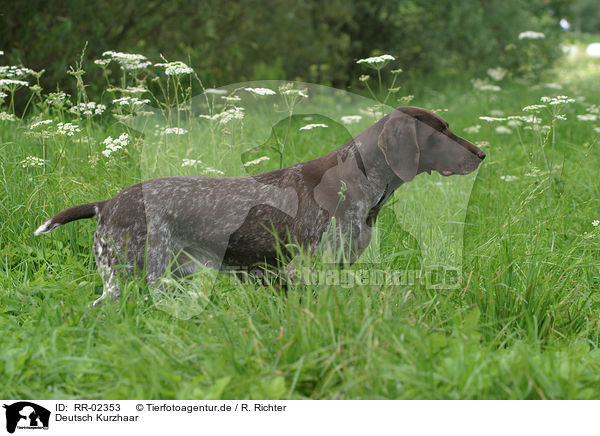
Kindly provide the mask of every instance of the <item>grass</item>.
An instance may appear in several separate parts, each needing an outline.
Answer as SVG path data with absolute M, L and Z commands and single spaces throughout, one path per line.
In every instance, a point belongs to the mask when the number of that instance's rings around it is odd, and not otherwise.
M 260 165 L 276 165 L 283 141 L 285 165 L 324 154 L 345 140 L 349 134 L 332 121 L 337 118 L 304 115 L 282 120 L 270 134 L 256 117 L 224 125 L 200 120 L 189 133 L 175 138 L 130 132 L 136 139 L 124 150 L 104 159 L 102 140 L 127 130 L 112 116 L 79 120 L 82 135 L 37 137 L 28 134 L 30 121 L 0 122 L 1 172 L 0 231 L 0 398 L 69 398 L 153 398 L 172 399 L 273 398 L 537 399 L 598 398 L 600 394 L 600 261 L 600 230 L 591 223 L 600 217 L 598 170 L 599 123 L 575 118 L 600 101 L 598 61 L 578 57 L 561 63 L 554 74 L 562 90 L 505 80 L 499 93 L 477 91 L 457 84 L 421 85 L 412 104 L 449 110 L 442 113 L 455 132 L 475 141 L 485 141 L 488 155 L 475 180 L 459 231 L 461 252 L 462 283 L 457 289 L 432 289 L 420 284 L 369 286 L 295 286 L 285 295 L 271 289 L 220 278 L 209 296 L 189 318 L 174 316 L 165 303 L 148 298 L 144 284 L 128 283 L 120 302 L 89 309 L 100 285 L 91 250 L 95 221 L 74 222 L 45 237 L 33 238 L 32 231 L 48 216 L 71 205 L 108 198 L 135 181 L 156 175 L 196 174 L 211 166 L 231 175 L 244 174 L 243 162 L 271 152 L 272 159 Z M 424 235 L 416 235 L 411 219 L 435 219 L 420 212 L 404 218 L 430 191 L 461 183 L 461 179 L 421 175 L 413 184 L 401 187 L 382 212 L 377 229 L 378 252 L 365 255 L 388 272 L 406 263 L 421 265 L 429 253 L 440 253 L 449 241 L 432 237 L 416 249 L 413 239 L 423 242 Z M 560 94 L 586 97 L 561 109 L 567 121 L 557 121 L 548 136 L 516 126 L 507 134 L 496 133 L 496 125 L 479 119 L 500 110 L 506 115 L 523 114 L 522 107 L 538 103 L 541 96 Z M 37 110 L 44 118 L 74 117 L 43 105 L 40 100 Z M 19 163 L 29 154 L 47 159 L 45 166 L 23 168 Z M 322 122 L 330 126 L 299 133 L 298 125 Z M 196 167 L 181 167 L 181 158 L 203 159 Z M 457 217 L 446 216 L 437 223 L 442 228 Z M 465 128 L 480 124 L 479 133 L 465 133 Z M 371 124 L 367 116 L 355 130 Z M 545 112 L 542 125 L 552 121 Z M 346 106 L 339 114 L 353 114 Z

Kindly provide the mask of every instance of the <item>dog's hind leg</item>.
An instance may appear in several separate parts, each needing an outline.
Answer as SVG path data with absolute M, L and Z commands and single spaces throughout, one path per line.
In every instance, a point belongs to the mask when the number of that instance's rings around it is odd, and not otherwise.
M 114 253 L 114 247 L 110 244 L 100 235 L 96 232 L 94 239 L 94 254 L 98 270 L 103 282 L 103 293 L 98 299 L 93 302 L 92 307 L 98 307 L 106 297 L 110 296 L 112 300 L 117 300 L 120 295 L 120 288 L 117 274 L 110 260 L 115 258 Z

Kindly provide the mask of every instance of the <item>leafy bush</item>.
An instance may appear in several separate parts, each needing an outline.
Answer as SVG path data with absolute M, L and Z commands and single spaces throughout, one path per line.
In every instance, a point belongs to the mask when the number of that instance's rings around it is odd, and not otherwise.
M 336 0 L 321 2 L 314 0 L 298 3 L 287 0 L 272 0 L 267 7 L 258 0 L 191 2 L 176 0 L 170 2 L 123 0 L 110 0 L 94 3 L 72 0 L 52 1 L 32 0 L 11 2 L 0 17 L 0 49 L 5 51 L 4 61 L 13 65 L 21 63 L 36 70 L 47 69 L 40 84 L 45 88 L 72 87 L 73 83 L 64 74 L 68 66 L 75 62 L 87 41 L 87 59 L 96 59 L 106 50 L 141 53 L 158 62 L 162 53 L 168 60 L 187 59 L 207 86 L 254 79 L 298 79 L 344 87 L 352 82 L 362 70 L 354 60 L 384 52 L 396 56 L 401 67 L 411 75 L 435 74 L 445 76 L 480 73 L 491 67 L 501 66 L 519 74 L 537 73 L 549 65 L 557 55 L 558 20 L 565 6 L 565 0 L 479 0 L 422 2 L 415 0 L 392 2 L 385 0 Z M 519 41 L 518 35 L 527 29 L 545 33 L 546 39 L 535 41 L 535 49 L 528 49 L 529 41 Z M 91 95 L 98 91 L 102 79 L 100 69 L 87 69 Z

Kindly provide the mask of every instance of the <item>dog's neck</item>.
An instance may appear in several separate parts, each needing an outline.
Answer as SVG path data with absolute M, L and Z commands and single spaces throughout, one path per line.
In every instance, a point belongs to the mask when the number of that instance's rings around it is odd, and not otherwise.
M 393 171 L 388 164 L 382 151 L 378 145 L 378 139 L 383 127 L 385 118 L 364 131 L 340 148 L 346 156 L 359 155 L 355 158 L 361 163 L 362 169 L 366 174 L 366 180 L 364 184 L 363 189 L 369 198 L 369 202 L 373 205 L 378 204 L 384 197 L 383 202 L 401 185 L 404 183 Z

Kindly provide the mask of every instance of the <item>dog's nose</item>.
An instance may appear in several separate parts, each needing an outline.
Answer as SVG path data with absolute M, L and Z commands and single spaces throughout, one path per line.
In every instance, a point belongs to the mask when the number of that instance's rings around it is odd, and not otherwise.
M 482 161 L 486 156 L 486 153 L 482 150 L 478 150 L 476 154 Z

